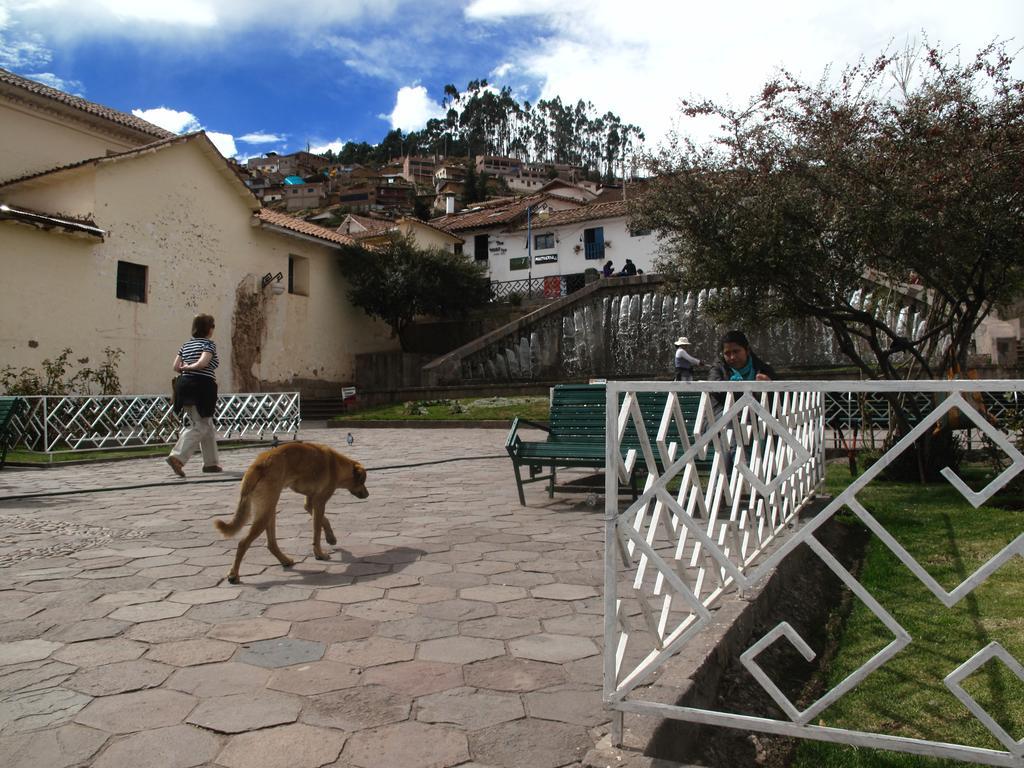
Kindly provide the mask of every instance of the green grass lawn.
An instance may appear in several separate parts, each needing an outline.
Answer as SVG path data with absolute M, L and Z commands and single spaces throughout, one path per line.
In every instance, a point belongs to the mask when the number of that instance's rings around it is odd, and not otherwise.
M 549 413 L 549 400 L 547 396 L 519 396 L 515 397 L 497 397 L 426 401 L 418 401 L 372 407 L 338 416 L 333 419 L 338 421 L 355 420 L 379 420 L 383 421 L 416 420 L 510 420 L 517 416 L 531 420 L 547 420 Z
M 1005 750 L 942 683 L 944 677 L 991 641 L 998 641 L 1018 660 L 1024 661 L 1024 559 L 1015 558 L 949 610 L 943 606 L 877 538 L 871 536 L 860 581 L 912 636 L 912 643 L 821 715 L 817 724 Z M 875 482 L 858 495 L 858 499 L 946 590 L 951 590 L 1024 530 L 1019 496 L 1006 494 L 975 510 L 948 484 L 924 485 Z M 1024 737 L 1024 684 L 999 661 L 988 663 L 964 683 L 965 688 L 1014 739 Z M 874 768 L 904 766 L 935 768 L 964 763 L 806 741 L 800 743 L 792 765 L 804 768 Z M 864 605 L 856 601 L 839 639 L 839 649 L 827 673 L 827 686 L 835 685 L 891 640 L 891 635 Z M 833 464 L 829 469 L 828 484 L 831 493 L 841 492 L 851 480 L 847 467 Z M 977 490 L 987 481 L 977 471 L 969 484 Z

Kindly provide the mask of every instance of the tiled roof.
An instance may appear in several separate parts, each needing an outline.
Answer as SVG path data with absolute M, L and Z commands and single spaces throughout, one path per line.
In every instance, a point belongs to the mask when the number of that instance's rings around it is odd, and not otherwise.
M 98 104 L 15 74 L 0 67 L 0 84 L 7 84 L 45 98 L 52 100 L 93 115 L 146 134 L 155 138 L 161 139 L 173 136 L 173 133 L 135 116 Z
M 605 203 L 593 203 L 566 210 L 550 212 L 533 225 L 535 229 L 541 226 L 546 227 L 551 227 L 570 224 L 583 221 L 618 217 L 627 215 L 627 204 L 622 201 Z M 525 229 L 524 225 L 517 229 Z
M 13 207 L 6 204 L 0 203 L 0 220 L 13 220 L 33 225 L 42 229 L 51 229 L 58 228 L 69 232 L 86 234 L 103 240 L 106 233 L 101 229 L 90 219 L 80 219 L 64 216 L 59 216 L 21 207 Z
M 469 210 L 446 215 L 431 220 L 430 224 L 440 229 L 451 232 L 497 225 L 508 223 L 525 214 L 527 208 L 531 205 L 541 202 L 545 196 L 532 196 L 514 199 L 510 202 L 506 199 L 487 204 L 482 203 Z
M 322 240 L 330 243 L 346 245 L 355 243 L 354 239 L 349 236 L 318 225 L 313 224 L 292 216 L 266 208 L 261 208 L 256 215 L 256 218 L 263 223 L 293 232 Z

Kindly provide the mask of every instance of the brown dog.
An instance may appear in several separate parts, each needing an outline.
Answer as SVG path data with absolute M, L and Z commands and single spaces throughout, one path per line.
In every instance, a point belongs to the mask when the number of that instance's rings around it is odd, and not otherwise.
M 326 503 L 338 488 L 345 488 L 358 498 L 365 499 L 369 494 L 365 486 L 366 471 L 361 464 L 325 446 L 311 443 L 293 442 L 262 452 L 247 470 L 242 481 L 238 506 L 234 518 L 229 522 L 215 520 L 215 526 L 224 536 L 231 537 L 243 527 L 252 512 L 252 524 L 248 533 L 239 543 L 233 565 L 227 577 L 230 583 L 238 584 L 240 563 L 253 540 L 266 530 L 268 550 L 285 566 L 293 565 L 294 561 L 285 555 L 277 545 L 275 524 L 277 503 L 283 489 L 287 487 L 306 497 L 305 508 L 313 519 L 313 551 L 318 560 L 329 559 L 319 544 L 322 530 L 328 544 L 336 544 L 336 538 L 325 514 Z

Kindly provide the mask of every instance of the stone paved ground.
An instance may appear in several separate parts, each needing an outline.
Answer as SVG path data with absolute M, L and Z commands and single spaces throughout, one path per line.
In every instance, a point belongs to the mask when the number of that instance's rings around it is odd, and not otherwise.
M 307 430 L 301 437 L 333 445 L 368 465 L 370 498 L 361 502 L 341 491 L 327 507 L 339 540 L 328 563 L 312 559 L 310 526 L 299 496 L 286 492 L 280 505 L 278 534 L 283 548 L 298 564 L 284 571 L 259 539 L 245 559 L 240 587 L 223 582 L 236 545 L 214 533 L 212 519 L 233 514 L 240 475 L 258 451 L 249 449 L 223 453 L 225 476 L 200 475 L 197 458 L 186 481 L 174 479 L 162 458 L 40 471 L 6 468 L 0 477 L 0 635 L 0 761 L 8 768 L 92 765 L 101 768 L 158 766 L 423 768 L 433 766 L 557 768 L 576 765 L 606 730 L 600 692 L 602 616 L 602 513 L 577 496 L 548 499 L 540 485 L 527 486 L 529 508 L 519 506 L 501 430 L 359 430 L 350 449 L 341 430 Z M 387 469 L 394 466 L 469 456 L 496 458 Z

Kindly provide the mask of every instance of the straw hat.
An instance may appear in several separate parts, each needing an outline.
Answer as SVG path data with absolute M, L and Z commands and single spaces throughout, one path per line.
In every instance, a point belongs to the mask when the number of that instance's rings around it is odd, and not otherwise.
M 685 346 L 690 345 L 688 338 L 682 335 L 675 343 L 676 346 Z

